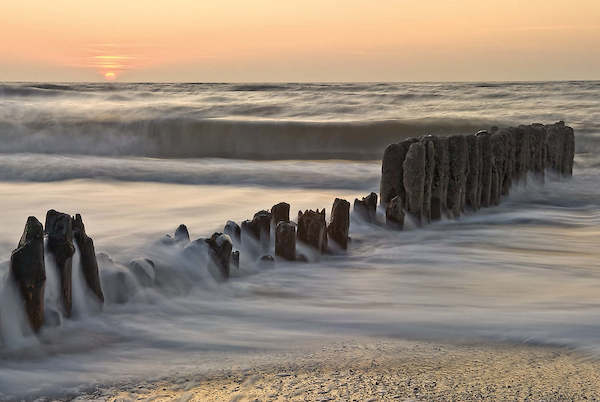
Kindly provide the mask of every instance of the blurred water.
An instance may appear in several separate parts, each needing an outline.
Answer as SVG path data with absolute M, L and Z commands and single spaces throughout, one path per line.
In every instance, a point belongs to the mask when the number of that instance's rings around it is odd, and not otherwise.
M 403 137 L 433 133 L 469 133 L 494 125 L 507 125 L 564 120 L 588 139 L 600 131 L 600 114 L 597 97 L 600 81 L 580 82 L 510 83 L 282 84 L 275 85 L 193 84 L 0 84 L 0 152 L 68 153 L 100 155 L 127 155 L 165 157 L 215 157 L 269 159 L 321 159 L 326 158 L 377 159 L 386 145 Z
M 211 84 L 59 85 L 5 84 L 0 88 L 0 205 L 0 277 L 6 274 L 10 253 L 20 237 L 26 217 L 34 214 L 42 221 L 47 209 L 82 213 L 88 232 L 95 240 L 107 301 L 101 314 L 95 313 L 82 293 L 76 294 L 77 316 L 58 327 L 46 327 L 37 338 L 28 333 L 16 293 L 3 279 L 0 307 L 0 398 L 44 394 L 65 394 L 94 384 L 231 365 L 248 353 L 286 349 L 303 342 L 323 342 L 341 334 L 352 336 L 389 336 L 436 340 L 481 339 L 574 346 L 595 355 L 600 351 L 600 306 L 597 289 L 600 285 L 600 162 L 595 144 L 598 133 L 600 83 L 568 83 L 454 84 L 225 85 Z M 241 267 L 227 283 L 214 279 L 204 261 L 186 259 L 180 249 L 158 246 L 156 240 L 185 222 L 194 238 L 209 236 L 230 219 L 239 221 L 282 200 L 292 203 L 292 218 L 300 208 L 330 208 L 335 196 L 349 199 L 378 190 L 380 165 L 378 141 L 390 139 L 369 129 L 371 123 L 421 121 L 397 136 L 420 134 L 415 127 L 437 120 L 440 130 L 473 132 L 490 124 L 565 121 L 576 128 L 577 156 L 572 180 L 554 178 L 542 186 L 530 180 L 526 187 L 516 187 L 500 206 L 421 228 L 395 232 L 353 220 L 351 227 L 352 243 L 347 255 L 325 256 L 308 264 L 278 263 L 272 268 L 261 266 L 243 252 Z M 276 128 L 265 136 L 286 136 L 283 121 L 306 127 L 357 127 L 344 159 L 320 159 L 336 152 L 336 143 L 323 141 L 329 131 L 320 131 L 321 147 L 303 147 L 304 160 L 244 160 L 171 154 L 169 158 L 114 144 L 114 136 L 134 135 L 141 142 L 143 120 L 164 118 L 238 122 L 236 135 L 243 136 L 248 125 L 268 123 Z M 144 288 L 126 266 L 134 258 L 151 258 L 160 269 L 158 285 Z M 102 120 L 119 121 L 117 133 L 99 130 L 78 148 L 77 138 L 89 136 L 88 128 Z M 184 148 L 201 149 L 205 139 L 179 144 Z M 167 126 L 159 126 L 164 131 L 148 133 L 168 138 Z M 123 131 L 130 122 L 139 131 Z M 56 304 L 52 290 L 47 299 Z M 57 278 L 49 272 L 49 284 Z

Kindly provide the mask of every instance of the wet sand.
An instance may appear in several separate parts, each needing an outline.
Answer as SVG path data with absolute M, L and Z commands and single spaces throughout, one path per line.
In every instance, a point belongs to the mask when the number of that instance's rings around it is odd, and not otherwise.
M 573 350 L 558 347 L 487 343 L 449 344 L 395 340 L 368 340 L 361 339 L 330 344 L 311 350 L 305 349 L 257 359 L 245 366 L 196 375 L 183 375 L 152 383 L 132 383 L 109 389 L 98 389 L 96 393 L 80 396 L 77 400 L 129 401 L 133 400 L 172 401 L 339 401 L 434 400 L 595 400 L 600 398 L 600 360 Z

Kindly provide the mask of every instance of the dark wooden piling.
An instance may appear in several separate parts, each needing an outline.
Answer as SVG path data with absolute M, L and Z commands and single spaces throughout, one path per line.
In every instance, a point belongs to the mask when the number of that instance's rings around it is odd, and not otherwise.
M 81 268 L 85 282 L 89 290 L 95 295 L 98 302 L 104 303 L 104 296 L 100 279 L 100 275 L 98 265 L 93 239 L 87 235 L 83 221 L 80 214 L 76 214 L 74 218 L 72 218 L 72 225 L 74 238 L 80 253 L 80 260 Z
M 395 196 L 400 195 L 405 201 L 405 194 L 403 182 L 403 164 L 410 145 L 419 140 L 415 138 L 410 138 L 399 143 L 389 145 L 385 150 L 382 162 L 382 172 L 380 184 L 380 188 L 381 204 L 385 206 Z
M 330 216 L 330 222 L 327 229 L 330 240 L 331 239 L 344 250 L 347 250 L 348 245 L 350 218 L 350 204 L 347 200 L 336 198 L 333 204 Z
M 34 217 L 30 216 L 27 220 L 24 230 L 17 247 L 11 254 L 10 265 L 10 273 L 11 277 L 16 283 L 23 301 L 24 306 L 30 325 L 34 332 L 38 332 L 41 328 L 44 322 L 44 298 L 46 278 L 44 255 L 44 241 L 42 224 Z
M 359 218 L 367 222 L 372 223 L 376 223 L 376 218 L 377 200 L 378 198 L 376 193 L 370 193 L 369 195 L 360 199 L 355 199 L 353 211 Z
M 73 244 L 73 233 L 71 216 L 67 214 L 58 212 L 52 209 L 47 211 L 45 223 L 45 232 L 48 237 L 47 246 L 50 253 L 55 261 L 60 280 L 60 290 L 63 312 L 66 317 L 70 317 L 72 313 L 72 258 L 75 252 L 75 248 Z
M 404 226 L 405 215 L 404 211 L 404 207 L 402 197 L 396 196 L 389 202 L 386 208 L 386 225 L 390 228 L 398 230 L 402 230 Z
M 447 206 L 449 215 L 454 218 L 460 217 L 463 205 L 464 194 L 466 190 L 466 180 L 468 156 L 468 152 L 467 143 L 465 137 L 460 135 L 457 135 L 449 137 L 449 176 L 447 200 Z
M 468 153 L 469 157 L 469 167 L 466 182 L 466 205 L 477 211 L 480 207 L 481 200 L 480 181 L 480 177 L 482 166 L 481 144 L 476 135 L 469 135 L 471 136 L 466 136 L 467 144 L 469 151 Z
M 433 183 L 435 172 L 436 154 L 435 145 L 435 141 L 432 140 L 433 136 L 426 136 L 422 139 L 425 149 L 425 160 L 423 200 L 422 212 L 423 220 L 427 223 L 431 223 L 432 219 L 432 201 Z
M 296 228 L 294 224 L 288 221 L 280 221 L 277 225 L 275 231 L 275 255 L 290 261 L 296 260 Z
M 290 211 L 290 204 L 284 202 L 280 202 L 272 207 L 271 210 L 272 220 L 272 224 L 276 227 L 279 222 L 288 222 L 290 219 L 289 215 Z
M 449 174 L 448 141 L 447 137 L 430 137 L 434 143 L 435 153 L 435 162 L 433 179 L 432 183 L 431 200 L 431 216 L 432 220 L 440 220 L 446 209 L 447 194 Z
M 305 212 L 299 211 L 298 218 L 297 239 L 302 242 L 314 248 L 322 253 L 326 252 L 328 241 L 325 214 L 325 208 L 322 211 L 316 210 L 317 211 L 307 210 Z
M 404 176 L 403 181 L 406 198 L 406 202 L 405 206 L 406 210 L 415 220 L 419 226 L 422 222 L 425 179 L 426 156 L 425 145 L 421 142 L 416 142 L 411 144 L 403 164 L 403 172 Z

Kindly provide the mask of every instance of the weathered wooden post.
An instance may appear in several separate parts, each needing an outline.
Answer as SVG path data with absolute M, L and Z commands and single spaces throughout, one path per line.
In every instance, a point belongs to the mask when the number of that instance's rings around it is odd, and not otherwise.
M 353 210 L 355 214 L 363 220 L 372 223 L 376 222 L 377 196 L 378 195 L 372 192 L 366 197 L 364 197 L 360 200 L 355 198 Z
M 403 170 L 404 176 L 403 180 L 406 197 L 406 203 L 405 207 L 407 212 L 414 218 L 418 225 L 422 225 L 423 205 L 425 181 L 426 153 L 424 144 L 420 142 L 414 142 L 410 147 L 403 165 Z
M 466 204 L 475 210 L 479 210 L 481 201 L 480 177 L 482 166 L 481 144 L 476 135 L 470 135 L 466 137 L 468 149 L 469 160 L 468 162 L 469 166 L 468 173 L 466 180 Z
M 386 225 L 393 229 L 402 230 L 404 226 L 405 215 L 403 201 L 401 196 L 396 196 L 389 202 L 386 208 Z
M 12 252 L 10 262 L 10 275 L 17 285 L 21 295 L 29 322 L 34 332 L 38 332 L 42 326 L 44 321 L 44 297 L 46 278 L 44 258 L 44 241 L 42 224 L 34 217 L 30 216 L 27 220 L 24 231 L 16 249 Z
M 403 182 L 404 173 L 403 172 L 403 164 L 410 145 L 419 139 L 411 138 L 396 144 L 392 144 L 387 147 L 384 153 L 382 163 L 382 171 L 380 187 L 381 204 L 384 206 L 393 198 L 399 194 L 405 200 L 405 194 Z
M 290 207 L 290 203 L 282 202 L 275 205 L 271 208 L 272 222 L 275 228 L 279 222 L 286 222 L 290 221 L 289 217 Z
M 447 137 L 431 137 L 434 143 L 435 151 L 435 159 L 434 174 L 432 183 L 431 214 L 432 220 L 440 220 L 446 208 L 449 174 L 448 141 Z
M 67 214 L 58 212 L 52 209 L 47 211 L 45 223 L 45 232 L 48 237 L 47 246 L 50 253 L 55 260 L 60 279 L 60 292 L 64 315 L 69 318 L 72 313 L 72 258 L 75 252 L 75 248 L 73 244 L 73 233 L 71 216 Z
M 296 260 L 296 228 L 294 224 L 288 221 L 281 221 L 276 225 L 275 236 L 275 255 L 290 261 Z
M 321 211 L 317 210 L 318 211 L 306 210 L 305 212 L 299 211 L 298 218 L 297 239 L 302 242 L 314 248 L 322 253 L 326 252 L 328 242 L 325 215 L 325 208 Z
M 467 143 L 464 136 L 458 135 L 448 137 L 449 145 L 449 178 L 447 200 L 448 213 L 454 218 L 459 217 L 462 211 L 464 195 L 466 188 L 466 180 L 468 153 Z
M 104 303 L 104 295 L 102 289 L 99 273 L 99 270 L 93 240 L 87 234 L 80 214 L 76 214 L 72 221 L 73 235 L 80 253 L 80 259 L 81 267 L 85 281 L 88 287 L 100 303 Z
M 327 229 L 329 238 L 331 239 L 344 250 L 346 250 L 348 246 L 349 229 L 350 221 L 350 204 L 347 200 L 336 198 L 333 204 L 330 216 L 330 222 Z
M 435 147 L 435 143 L 432 139 L 432 136 L 424 136 L 422 139 L 425 149 L 425 167 L 422 214 L 426 223 L 430 223 L 432 219 L 432 201 L 433 183 L 435 172 L 436 152 Z
M 230 265 L 232 258 L 232 251 L 233 247 L 231 239 L 228 235 L 216 232 L 208 239 L 204 239 L 208 246 L 209 256 L 216 265 L 224 279 L 228 279 L 230 276 Z

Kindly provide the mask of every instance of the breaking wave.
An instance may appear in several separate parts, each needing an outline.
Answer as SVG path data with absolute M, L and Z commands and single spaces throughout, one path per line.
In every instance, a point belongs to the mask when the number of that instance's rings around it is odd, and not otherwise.
M 426 134 L 467 134 L 496 125 L 505 126 L 535 122 L 548 123 L 563 120 L 574 128 L 579 136 L 600 133 L 600 114 L 596 97 L 600 82 L 549 82 L 545 83 L 293 83 L 224 84 L 220 83 L 0 83 L 0 153 L 79 154 L 105 156 L 133 156 L 167 158 L 196 158 L 209 157 L 251 159 L 379 159 L 385 146 L 408 137 Z
M 457 134 L 472 133 L 489 127 L 497 122 L 454 119 L 431 119 L 404 121 L 348 122 L 250 121 L 175 119 L 142 120 L 126 122 L 108 119 L 85 121 L 41 121 L 19 124 L 0 122 L 0 153 L 33 153 L 143 156 L 166 158 L 192 158 L 209 157 L 258 159 L 380 159 L 383 150 L 388 144 L 408 137 L 429 134 Z

